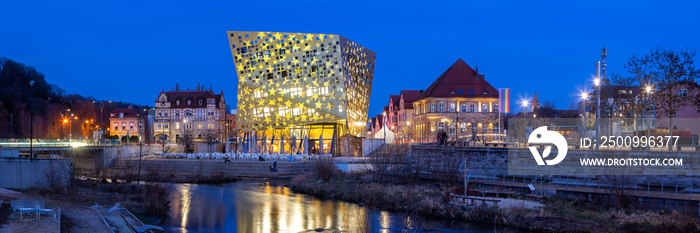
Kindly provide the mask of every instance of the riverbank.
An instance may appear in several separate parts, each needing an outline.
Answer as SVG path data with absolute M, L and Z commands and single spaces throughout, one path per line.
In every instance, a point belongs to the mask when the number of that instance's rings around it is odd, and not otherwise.
M 501 227 L 506 227 L 535 232 L 700 232 L 700 220 L 676 213 L 660 213 L 629 210 L 616 210 L 604 209 L 588 202 L 579 200 L 549 199 L 542 202 L 543 208 L 531 209 L 517 207 L 493 209 L 489 208 L 482 208 L 466 209 L 447 203 L 445 196 L 451 187 L 428 182 L 421 182 L 410 184 L 405 184 L 377 181 L 372 174 L 355 175 L 336 175 L 326 181 L 313 175 L 307 176 L 298 176 L 290 181 L 289 186 L 293 191 L 319 197 L 358 203 L 374 208 L 402 213 L 410 215 L 415 214 L 430 218 L 447 218 L 494 225 L 494 229 Z

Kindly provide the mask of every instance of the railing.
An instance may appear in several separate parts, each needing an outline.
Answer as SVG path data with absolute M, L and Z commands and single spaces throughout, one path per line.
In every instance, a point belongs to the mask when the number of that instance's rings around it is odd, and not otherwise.
M 122 145 L 121 141 L 114 139 L 33 139 L 31 145 L 34 147 L 72 147 L 95 146 L 120 146 Z M 9 147 L 13 148 L 20 147 L 30 147 L 30 139 L 0 139 L 0 147 Z

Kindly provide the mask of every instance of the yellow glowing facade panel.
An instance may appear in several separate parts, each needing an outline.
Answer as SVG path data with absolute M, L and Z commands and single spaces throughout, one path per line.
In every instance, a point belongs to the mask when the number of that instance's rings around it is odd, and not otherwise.
M 295 33 L 235 31 L 227 31 L 239 82 L 238 87 L 237 126 L 240 133 L 321 123 L 333 123 L 348 124 L 350 133 L 355 136 L 363 136 L 367 113 L 375 60 L 375 53 L 339 35 Z

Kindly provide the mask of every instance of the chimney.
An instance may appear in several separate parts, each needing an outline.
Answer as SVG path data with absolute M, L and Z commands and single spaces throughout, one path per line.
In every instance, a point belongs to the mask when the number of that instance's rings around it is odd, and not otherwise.
M 197 91 L 200 91 L 200 83 L 198 83 L 197 86 Z
M 179 84 L 176 83 L 176 90 L 174 91 L 179 91 Z
M 475 70 L 476 75 L 480 74 L 478 72 L 478 64 L 475 69 Z

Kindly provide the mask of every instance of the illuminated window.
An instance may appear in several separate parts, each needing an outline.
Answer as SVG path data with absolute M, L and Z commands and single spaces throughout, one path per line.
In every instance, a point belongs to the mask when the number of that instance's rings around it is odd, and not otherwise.
M 460 133 L 464 133 L 462 134 L 466 133 L 466 129 L 467 125 L 466 123 L 460 123 Z
M 430 104 L 430 112 L 435 112 L 436 108 L 435 109 L 435 104 L 436 103 L 432 102 Z
M 474 104 L 470 104 L 470 112 L 476 112 L 476 105 Z
M 444 130 L 445 126 L 445 123 L 443 122 L 439 122 L 438 125 L 438 130 Z
M 439 112 L 444 112 L 445 108 L 444 103 L 439 103 Z
M 451 112 L 455 112 L 456 110 L 456 103 L 452 102 L 450 103 L 449 104 L 449 111 Z
M 500 111 L 499 106 L 498 104 L 493 104 L 493 112 L 499 112 Z
M 460 105 L 460 112 L 466 112 L 467 108 L 466 109 L 466 105 L 467 104 L 463 103 Z
M 449 130 L 450 132 L 448 133 L 452 134 L 455 134 L 456 130 L 455 125 L 455 123 L 450 123 L 449 126 L 450 126 Z
M 482 103 L 482 111 L 480 112 L 489 112 L 488 109 L 488 105 L 484 103 L 483 105 Z

